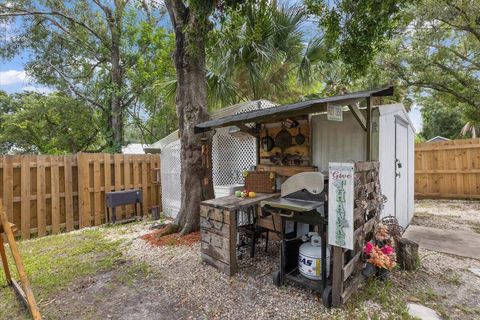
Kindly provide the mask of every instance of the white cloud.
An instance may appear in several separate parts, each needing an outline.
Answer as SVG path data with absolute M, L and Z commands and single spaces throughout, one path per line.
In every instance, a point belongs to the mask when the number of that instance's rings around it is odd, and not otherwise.
M 27 78 L 26 73 L 24 70 L 8 70 L 6 71 L 0 71 L 0 85 L 10 85 L 14 84 L 25 83 Z
M 35 86 L 29 85 L 31 86 L 25 86 L 21 88 L 21 91 L 36 92 L 36 93 L 49 94 L 50 94 L 56 91 L 55 90 L 51 88 L 40 86 Z

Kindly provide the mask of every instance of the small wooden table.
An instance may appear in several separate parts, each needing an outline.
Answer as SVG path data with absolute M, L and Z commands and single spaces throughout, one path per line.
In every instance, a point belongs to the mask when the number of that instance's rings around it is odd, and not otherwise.
M 230 276 L 234 274 L 237 270 L 237 257 L 236 253 L 237 235 L 237 215 L 239 211 L 254 206 L 258 206 L 261 201 L 267 200 L 279 197 L 279 193 L 270 194 L 258 193 L 255 198 L 240 198 L 233 196 L 229 196 L 203 201 L 200 205 L 201 252 L 202 260 L 207 263 L 215 267 Z

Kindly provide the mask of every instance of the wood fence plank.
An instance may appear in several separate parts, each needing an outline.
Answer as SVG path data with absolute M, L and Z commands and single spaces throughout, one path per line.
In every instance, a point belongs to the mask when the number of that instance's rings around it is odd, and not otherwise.
M 123 182 L 122 177 L 122 165 L 123 155 L 121 154 L 115 154 L 114 157 L 114 171 L 115 191 L 120 191 L 124 189 L 124 187 L 122 187 Z M 125 214 L 125 206 L 121 206 L 116 209 L 117 220 L 122 220 Z
M 150 177 L 148 184 L 149 182 L 151 204 L 152 206 L 154 205 L 158 205 L 156 193 L 156 185 L 155 185 L 151 182 L 154 181 L 154 175 L 156 174 L 154 170 L 151 170 L 155 168 L 155 155 L 150 154 L 149 157 L 149 161 L 150 171 L 149 169 Z
M 63 156 L 64 166 L 65 188 L 65 213 L 66 217 L 65 226 L 67 232 L 74 230 L 74 220 L 73 197 L 73 182 L 72 161 L 72 157 L 74 156 L 68 155 Z
M 91 226 L 91 214 L 90 193 L 89 189 L 90 185 L 89 164 L 89 159 L 87 154 L 83 153 L 79 153 L 77 158 L 78 164 L 78 171 L 79 193 L 79 224 L 80 228 L 88 227 Z
M 140 188 L 141 184 L 140 185 L 139 161 L 139 157 L 138 155 L 134 155 L 132 156 L 133 168 L 133 188 L 137 189 Z
M 131 189 L 132 187 L 131 174 L 131 156 L 129 155 L 125 155 L 123 156 L 124 160 L 124 180 L 125 190 Z M 131 205 L 126 205 L 125 208 L 125 214 L 126 218 L 130 218 L 132 216 L 133 206 Z
M 93 177 L 94 199 L 94 225 L 97 226 L 102 224 L 103 209 L 101 205 L 101 184 L 100 180 L 101 178 L 100 163 L 100 159 L 104 157 L 101 153 L 92 155 L 93 161 Z
M 13 221 L 13 156 L 9 155 L 3 157 L 3 200 L 6 213 L 9 221 Z
M 46 191 L 45 176 L 45 156 L 38 156 L 36 161 L 37 165 L 37 193 L 36 197 L 37 205 L 37 220 L 38 236 L 42 236 L 46 235 L 46 210 L 45 206 L 46 206 L 45 202 L 46 198 L 45 195 Z
M 107 153 L 105 153 L 104 155 L 103 153 L 104 163 L 104 175 L 105 179 L 104 183 L 105 189 L 104 187 L 105 192 L 110 192 L 111 190 L 112 177 L 111 172 L 111 155 Z
M 59 160 L 57 156 L 50 156 L 51 170 L 51 199 L 52 231 L 53 234 L 58 234 L 60 231 L 60 208 L 59 185 L 59 171 L 58 160 Z
M 31 191 L 30 182 L 30 162 L 31 160 L 29 156 L 23 156 L 21 160 L 21 222 L 21 230 L 23 239 L 30 239 L 30 222 L 31 218 L 30 207 L 30 196 L 31 198 L 30 189 Z
M 105 153 L 104 155 L 103 153 L 104 163 L 104 192 L 111 192 L 112 175 L 111 174 L 111 155 L 107 153 Z M 109 223 L 109 218 L 107 214 L 106 206 L 104 206 L 103 210 L 105 211 L 104 218 L 105 223 Z M 105 194 L 103 194 L 104 200 L 105 198 Z
M 142 193 L 143 201 L 144 215 L 151 209 L 151 205 L 149 201 L 148 200 L 148 175 L 147 162 L 145 161 L 145 157 L 142 157 L 141 165 L 142 187 L 143 192 Z

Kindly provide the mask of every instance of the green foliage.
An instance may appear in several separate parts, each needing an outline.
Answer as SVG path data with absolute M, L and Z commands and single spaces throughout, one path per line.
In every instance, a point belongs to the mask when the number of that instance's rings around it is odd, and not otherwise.
M 462 111 L 457 106 L 445 104 L 446 99 L 441 99 L 440 94 L 435 94 L 432 96 L 428 96 L 422 99 L 422 107 L 421 112 L 423 123 L 422 131 L 420 134 L 426 141 L 436 136 L 442 136 L 451 139 L 459 138 L 462 128 L 464 124 Z
M 303 41 L 302 27 L 307 17 L 304 9 L 299 6 L 277 6 L 271 1 L 262 0 L 256 2 L 250 1 L 226 10 L 224 15 L 219 19 L 218 28 L 211 31 L 207 47 L 207 77 L 209 92 L 209 103 L 212 108 L 226 106 L 243 100 L 268 99 L 278 102 L 288 102 L 300 99 L 303 95 L 315 92 L 319 85 L 315 80 L 317 75 L 313 70 L 324 54 L 322 42 L 314 39 L 306 47 Z
M 306 0 L 305 3 L 310 13 L 319 17 L 319 24 L 323 28 L 325 43 L 329 48 L 331 52 L 330 58 L 332 62 L 338 60 L 344 62 L 349 72 L 354 73 L 354 77 L 360 77 L 368 68 L 379 51 L 383 49 L 385 41 L 391 38 L 394 31 L 400 26 L 406 24 L 403 9 L 414 0 L 385 0 L 381 1 L 375 0 L 341 0 L 332 5 L 329 1 L 321 0 Z
M 56 154 L 74 153 L 79 151 L 96 150 L 104 141 L 99 133 L 100 121 L 99 112 L 86 105 L 84 102 L 61 93 L 46 95 L 31 92 L 11 95 L 0 92 L 0 153 L 14 152 L 29 153 Z
M 404 86 L 411 88 L 411 92 L 420 105 L 431 108 L 433 104 L 454 116 L 452 123 L 447 126 L 446 134 L 454 136 L 454 132 L 458 126 L 459 111 L 467 134 L 477 131 L 480 124 L 480 57 L 480 32 L 478 26 L 478 18 L 480 14 L 480 2 L 473 0 L 462 1 L 458 0 L 424 0 L 417 5 L 409 8 L 404 15 L 416 18 L 406 28 L 398 30 L 398 34 L 378 56 L 376 62 L 381 70 Z M 435 129 L 426 128 L 438 132 L 441 128 Z M 429 109 L 427 113 L 432 114 Z
M 161 10 L 148 2 L 75 0 L 71 1 L 57 0 L 40 0 L 36 1 L 21 0 L 4 4 L 0 3 L 0 22 L 12 23 L 16 36 L 8 38 L 0 44 L 0 57 L 8 58 L 27 48 L 29 55 L 26 70 L 37 83 L 43 84 L 81 100 L 101 113 L 100 133 L 105 139 L 103 150 L 119 151 L 124 140 L 124 128 L 127 124 L 138 129 L 142 142 L 151 142 L 160 136 L 152 124 L 145 124 L 146 113 L 156 118 L 158 111 L 164 109 L 162 95 L 154 91 L 152 84 L 157 81 L 173 74 L 171 61 L 169 55 L 173 47 L 173 39 L 164 28 L 160 27 Z

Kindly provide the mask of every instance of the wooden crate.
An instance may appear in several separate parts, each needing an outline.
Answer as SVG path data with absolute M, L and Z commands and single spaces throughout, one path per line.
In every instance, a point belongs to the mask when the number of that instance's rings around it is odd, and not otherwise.
M 201 246 L 201 253 L 202 261 L 216 268 L 230 276 L 234 274 L 237 268 L 236 255 L 236 236 L 235 211 L 224 210 L 201 204 L 200 209 Z
M 258 193 L 276 193 L 276 174 L 271 171 L 249 171 L 245 177 L 244 185 L 247 190 L 252 191 Z

